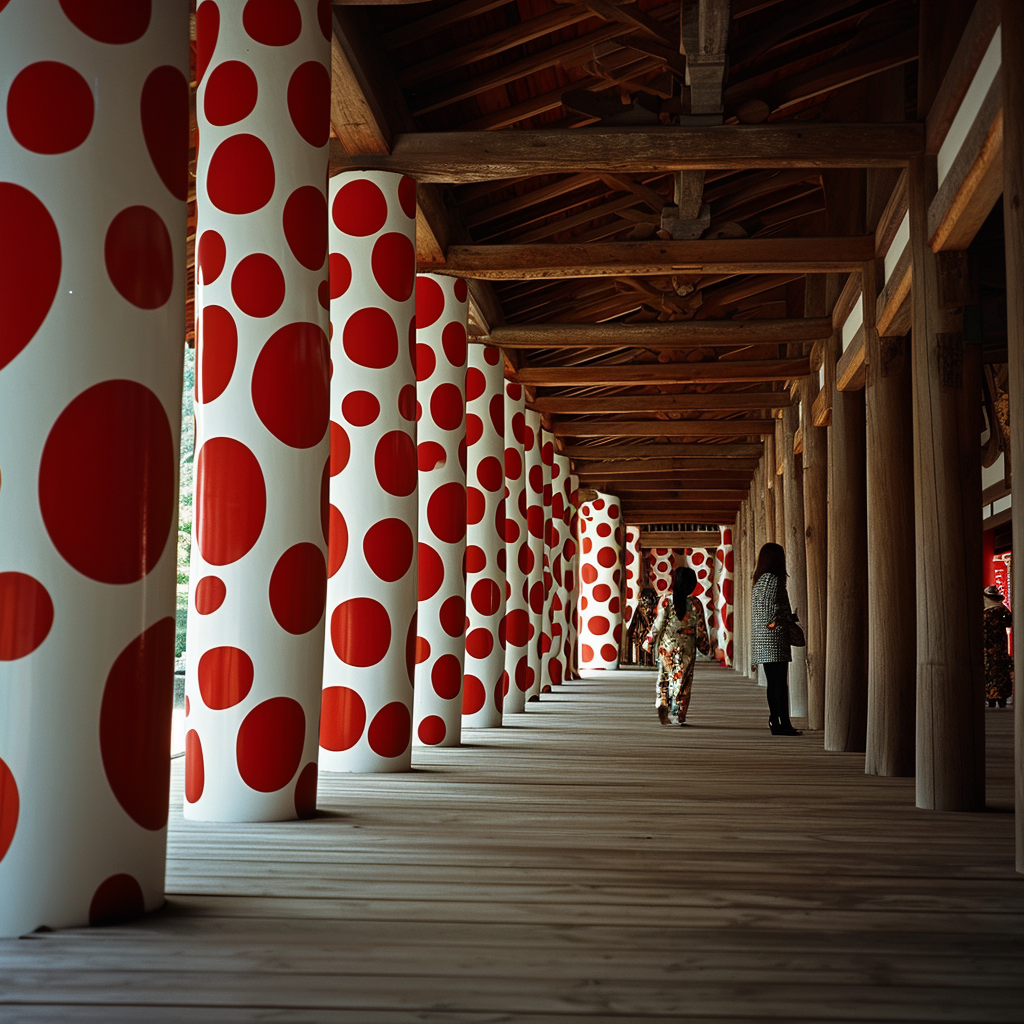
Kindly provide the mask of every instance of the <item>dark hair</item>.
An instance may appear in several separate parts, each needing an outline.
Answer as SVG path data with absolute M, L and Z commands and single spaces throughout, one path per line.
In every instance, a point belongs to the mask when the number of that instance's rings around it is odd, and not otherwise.
M 657 594 L 656 590 L 650 587 L 645 587 L 640 591 L 639 600 L 651 603 L 657 603 Z
M 697 577 L 695 571 L 689 567 L 680 567 L 675 569 L 673 576 L 673 601 L 677 616 L 681 619 L 685 616 L 687 599 L 693 592 L 697 584 Z
M 781 545 L 769 542 L 762 545 L 758 557 L 753 579 L 755 584 L 762 575 L 771 572 L 783 580 L 787 577 L 785 549 Z

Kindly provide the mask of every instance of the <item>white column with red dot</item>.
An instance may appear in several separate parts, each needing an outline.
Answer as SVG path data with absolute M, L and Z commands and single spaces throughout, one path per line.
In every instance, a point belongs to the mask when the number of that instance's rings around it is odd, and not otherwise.
M 185 817 L 201 820 L 264 821 L 309 816 L 315 812 L 319 704 L 326 582 L 329 365 L 325 180 L 330 104 L 330 29 L 311 0 L 283 7 L 203 1 L 197 10 L 197 249 L 196 310 L 197 360 L 195 501 L 186 669 L 186 746 Z
M 548 666 L 552 651 L 552 624 L 551 620 L 553 597 L 553 554 L 551 533 L 552 527 L 552 477 L 554 453 L 554 435 L 546 429 L 541 430 L 541 444 L 543 512 L 543 546 L 542 573 L 543 593 L 542 624 L 539 648 L 541 657 L 540 678 L 540 692 L 550 692 L 550 681 L 548 673 Z
M 718 645 L 724 653 L 724 665 L 733 666 L 733 603 L 734 581 L 734 557 L 731 527 L 724 525 L 721 528 L 721 542 L 716 552 L 715 567 L 718 583 L 718 602 L 717 613 L 719 626 Z
M 700 601 L 704 613 L 706 625 L 709 632 L 709 640 L 712 645 L 712 657 L 714 652 L 714 644 L 715 612 L 712 600 L 712 577 L 713 561 L 707 550 L 702 548 L 686 548 L 685 564 L 695 572 L 698 581 L 692 595 Z
M 544 473 L 540 413 L 527 409 L 525 447 L 527 477 L 526 481 L 527 529 L 530 552 L 528 576 L 528 587 L 531 621 L 533 632 L 528 652 L 530 685 L 526 692 L 527 700 L 538 699 L 541 691 L 541 651 L 544 611 L 544 524 L 545 520 L 544 497 Z
M 581 555 L 580 571 L 581 587 L 579 637 L 579 666 L 581 670 L 610 670 L 618 667 L 622 619 L 620 602 L 621 560 L 621 518 L 618 498 L 598 491 L 595 498 L 581 505 L 579 516 Z
M 329 573 L 320 734 L 320 765 L 328 771 L 376 773 L 409 770 L 411 763 L 412 714 L 417 628 L 417 473 L 416 422 L 418 415 L 415 363 L 415 182 L 396 173 L 345 172 L 331 178 L 329 231 L 332 346 Z
M 659 602 L 662 598 L 671 593 L 674 562 L 674 555 L 671 549 L 658 547 L 651 549 L 649 567 L 651 587 L 656 591 Z
M 413 743 L 431 746 L 457 746 L 461 739 L 465 630 L 466 474 L 465 391 L 467 352 L 468 289 L 465 280 L 435 275 L 419 275 L 416 286 L 419 509 L 417 642 L 413 713 Z
M 506 517 L 505 524 L 506 576 L 505 661 L 506 694 L 503 711 L 507 714 L 523 712 L 525 705 L 525 694 L 532 682 L 529 672 L 529 648 L 533 634 L 529 602 L 529 569 L 532 559 L 527 527 L 525 433 L 525 405 L 522 386 L 508 381 L 505 385 L 505 454 Z
M 14 0 L 0 10 L 0 617 L 0 936 L 13 937 L 38 929 L 119 922 L 162 906 L 170 777 L 169 755 L 175 624 L 177 486 L 184 322 L 188 120 L 188 4 L 181 0 L 156 5 Z
M 549 685 L 560 685 L 566 679 L 566 667 L 565 646 L 567 635 L 568 592 L 566 588 L 566 568 L 564 560 L 565 543 L 568 536 L 568 525 L 566 489 L 569 479 L 569 461 L 566 456 L 554 453 L 551 468 L 551 513 L 548 530 L 549 536 L 549 556 L 552 578 L 552 591 L 549 600 L 549 629 L 551 636 L 551 644 L 542 670 L 545 683 Z
M 467 486 L 466 608 L 465 671 L 463 689 L 463 727 L 488 728 L 502 725 L 505 658 L 504 638 L 506 553 L 504 443 L 505 397 L 501 351 L 494 346 L 474 344 L 470 347 L 466 380 Z
M 579 554 L 578 533 L 579 519 L 577 507 L 579 480 L 576 474 L 570 473 L 566 487 L 567 503 L 565 514 L 567 518 L 568 535 L 563 548 L 564 577 L 567 594 L 567 610 L 566 614 L 567 628 L 565 650 L 566 680 L 578 677 L 579 570 Z
M 640 526 L 626 526 L 625 531 L 625 540 L 623 560 L 626 574 L 625 598 L 626 602 L 623 617 L 624 629 L 628 630 L 630 624 L 638 606 L 639 594 L 642 587 L 642 577 L 643 563 L 640 545 Z M 634 652 L 630 651 L 630 657 Z

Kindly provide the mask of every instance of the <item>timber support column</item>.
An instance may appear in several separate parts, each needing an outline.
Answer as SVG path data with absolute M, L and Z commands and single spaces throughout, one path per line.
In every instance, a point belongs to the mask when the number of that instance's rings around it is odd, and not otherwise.
M 185 313 L 185 257 L 188 127 L 188 3 L 170 0 L 109 15 L 78 4 L 20 2 L 0 13 L 0 119 L 7 134 L 0 148 L 0 775 L 0 938 L 24 935 L 35 930 L 121 922 L 163 905 L 169 791 L 175 613 L 177 486 Z
M 1024 453 L 1024 122 L 1024 70 L 1019 61 L 1024 44 L 1024 10 L 1016 0 L 1002 0 L 1002 82 L 1004 111 L 1003 176 L 1008 318 L 1008 355 L 1011 450 Z M 1024 638 L 1024 567 L 1024 471 L 1019 471 L 1012 477 L 1012 500 L 1017 510 L 1012 526 L 1015 557 L 1013 566 L 1014 620 L 1015 636 Z M 1021 670 L 1017 668 L 1017 688 L 1014 703 L 1015 729 L 1016 869 L 1024 874 L 1024 700 L 1021 695 Z
M 918 807 L 939 810 L 979 811 L 985 804 L 985 763 L 982 637 L 982 597 L 980 435 L 980 345 L 965 344 L 962 313 L 971 289 L 963 252 L 933 253 L 928 242 L 928 208 L 936 190 L 936 158 L 923 157 L 912 160 L 909 167 L 909 212 L 913 283 L 913 333 L 911 351 L 913 382 L 917 615 L 916 793 Z
M 306 1 L 294 23 L 249 18 L 240 4 L 202 7 L 196 16 L 198 54 L 211 54 L 197 91 L 196 115 L 200 142 L 196 167 L 197 253 L 196 309 L 197 375 L 194 542 L 191 549 L 186 696 L 187 708 L 185 818 L 220 821 L 271 821 L 311 815 L 315 809 L 327 574 L 330 380 L 326 176 L 329 129 L 330 45 L 316 18 L 316 4 Z M 407 259 L 396 279 L 412 295 L 415 263 Z M 407 466 L 415 490 L 415 462 Z
M 807 589 L 802 456 L 794 453 L 795 432 L 799 424 L 799 408 L 791 404 L 783 410 L 782 435 L 783 490 L 785 506 L 784 524 L 785 528 L 784 543 L 789 574 L 788 589 L 792 604 L 806 630 L 807 608 Z M 804 718 L 808 715 L 806 649 L 794 649 L 789 678 L 791 715 Z

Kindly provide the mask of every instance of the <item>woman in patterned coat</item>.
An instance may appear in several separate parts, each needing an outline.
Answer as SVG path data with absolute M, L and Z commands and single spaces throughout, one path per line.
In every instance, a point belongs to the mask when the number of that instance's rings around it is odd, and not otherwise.
M 661 724 L 668 724 L 670 713 L 675 712 L 679 726 L 684 726 L 691 694 L 696 650 L 708 655 L 710 648 L 707 628 L 701 602 L 692 596 L 698 579 L 692 568 L 682 566 L 674 571 L 672 596 L 662 599 L 657 616 L 644 641 L 645 649 L 655 649 L 659 662 L 656 698 L 656 706 Z
M 801 735 L 792 725 L 789 713 L 788 668 L 792 659 L 791 648 L 786 627 L 791 616 L 795 621 L 786 588 L 786 563 L 784 547 L 773 543 L 765 543 L 760 550 L 753 579 L 751 626 L 751 664 L 763 666 L 767 683 L 767 698 L 769 710 L 769 725 L 772 735 Z
M 984 588 L 984 658 L 986 697 L 988 707 L 1005 707 L 1007 699 L 1013 694 L 1013 658 L 1009 655 L 1006 630 L 1012 626 L 1012 615 L 1003 602 L 1003 596 L 995 585 Z

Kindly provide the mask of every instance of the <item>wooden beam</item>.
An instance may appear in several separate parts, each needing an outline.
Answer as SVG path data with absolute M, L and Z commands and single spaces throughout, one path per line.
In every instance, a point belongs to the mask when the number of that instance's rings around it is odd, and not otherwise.
M 736 516 L 736 510 L 731 508 L 713 509 L 694 509 L 683 507 L 674 512 L 654 511 L 632 513 L 634 521 L 642 525 L 656 525 L 662 523 L 670 524 L 685 523 L 699 523 L 729 522 Z
M 645 460 L 631 459 L 624 461 L 598 462 L 584 459 L 577 471 L 581 478 L 587 476 L 591 479 L 601 479 L 640 475 L 645 476 L 655 474 L 676 474 L 682 470 L 712 471 L 716 473 L 724 467 L 743 472 L 749 479 L 749 474 L 757 465 L 758 459 L 690 458 L 668 458 Z
M 642 531 L 640 535 L 640 549 L 686 547 L 717 547 L 722 539 L 720 531 Z
M 703 394 L 655 395 L 617 395 L 582 397 L 553 395 L 536 398 L 529 406 L 540 412 L 570 415 L 582 415 L 608 413 L 635 413 L 669 411 L 720 411 L 731 410 L 742 411 L 783 408 L 793 403 L 789 392 L 756 390 L 747 392 L 715 392 Z
M 862 327 L 857 332 L 839 359 L 836 368 L 836 387 L 839 392 L 843 392 L 863 389 L 865 385 L 866 373 L 866 355 L 865 332 Z
M 832 238 L 770 238 L 676 241 L 625 241 L 597 243 L 470 245 L 450 247 L 443 272 L 466 278 L 501 280 L 557 279 L 561 278 L 655 276 L 682 272 L 692 274 L 774 274 L 850 272 L 875 255 L 873 235 Z
M 739 437 L 774 434 L 774 419 L 717 420 L 654 420 L 636 421 L 591 421 L 559 420 L 552 425 L 555 436 L 578 437 L 643 437 L 672 436 L 685 437 L 700 436 Z
M 580 387 L 591 386 L 682 384 L 721 382 L 783 381 L 810 375 L 809 358 L 798 358 L 771 360 L 726 360 L 713 362 L 661 363 L 598 366 L 525 366 L 515 375 L 518 382 L 527 385 Z
M 653 129 L 551 129 L 526 132 L 492 132 L 484 131 L 405 133 L 394 137 L 391 155 L 361 154 L 350 158 L 339 145 L 331 154 L 332 173 L 357 167 L 398 171 L 410 174 L 418 180 L 456 183 L 563 173 L 650 173 L 654 171 L 807 167 L 870 167 L 901 166 L 924 150 L 923 124 L 830 124 L 769 122 L 755 125 L 727 125 L 704 128 L 665 126 Z
M 623 444 L 596 446 L 566 445 L 565 454 L 578 461 L 603 461 L 623 459 L 650 460 L 669 458 L 680 460 L 690 458 L 741 459 L 746 460 L 759 458 L 763 451 L 763 444 L 669 443 L 649 444 Z
M 910 331 L 912 318 L 911 286 L 912 280 L 912 263 L 909 244 L 899 258 L 877 299 L 877 331 L 882 336 L 903 336 Z
M 762 320 L 697 320 L 673 322 L 577 324 L 571 323 L 507 324 L 489 338 L 488 343 L 507 348 L 546 348 L 607 347 L 620 348 L 624 346 L 658 349 L 686 349 L 728 345 L 740 346 L 814 341 L 831 336 L 832 326 L 828 318 L 791 318 Z

